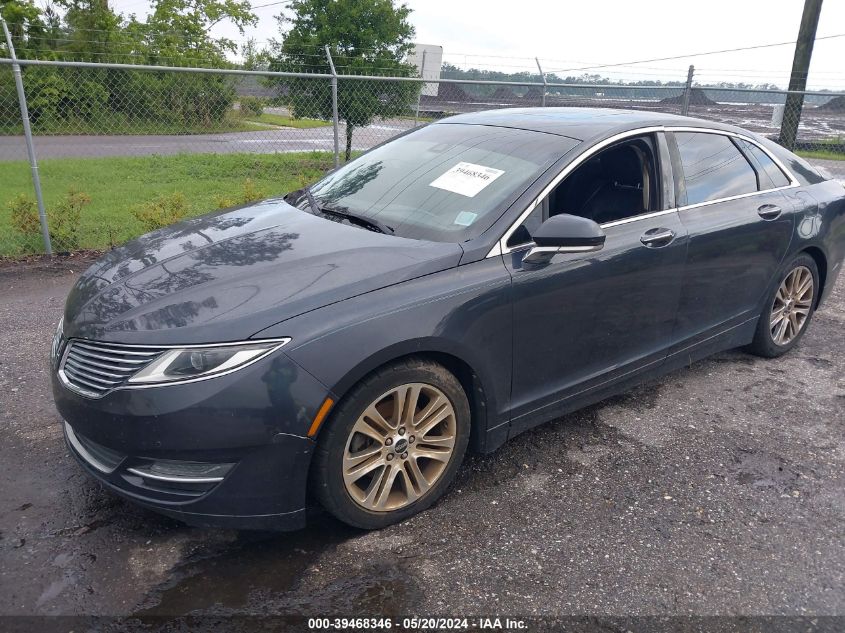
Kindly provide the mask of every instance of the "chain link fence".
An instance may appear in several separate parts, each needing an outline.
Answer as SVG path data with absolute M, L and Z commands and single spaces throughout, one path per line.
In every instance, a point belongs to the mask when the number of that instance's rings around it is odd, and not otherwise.
M 106 249 L 149 230 L 186 217 L 292 191 L 314 180 L 337 164 L 414 127 L 454 114 L 507 107 L 602 107 L 647 110 L 694 116 L 734 124 L 778 140 L 783 116 L 800 117 L 795 147 L 834 157 L 845 156 L 845 94 L 805 92 L 802 112 L 783 112 L 787 92 L 699 87 L 497 82 L 283 73 L 21 60 L 20 64 L 53 252 Z M 0 59 L 0 257 L 18 257 L 45 252 L 11 59 Z

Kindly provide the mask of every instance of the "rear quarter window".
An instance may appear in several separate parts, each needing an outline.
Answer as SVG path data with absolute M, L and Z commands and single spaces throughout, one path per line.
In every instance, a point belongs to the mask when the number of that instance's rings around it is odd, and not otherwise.
M 780 187 L 788 186 L 790 182 L 788 178 L 767 153 L 755 144 L 739 139 L 738 141 L 745 151 L 752 156 L 758 165 L 761 171 L 761 176 L 760 189 L 763 190 Z
M 828 179 L 803 158 L 796 155 L 785 148 L 764 137 L 757 138 L 761 144 L 780 160 L 798 181 L 802 185 L 810 185 L 823 182 Z

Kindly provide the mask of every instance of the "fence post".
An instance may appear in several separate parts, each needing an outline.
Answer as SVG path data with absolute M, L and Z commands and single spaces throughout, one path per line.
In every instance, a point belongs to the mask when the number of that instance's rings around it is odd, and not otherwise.
M 418 123 L 421 100 L 422 93 L 425 88 L 425 83 L 422 83 L 418 95 L 415 112 L 414 125 L 416 127 Z M 420 76 L 424 79 L 425 64 L 427 51 L 423 50 L 421 63 Z
M 28 110 L 21 73 L 20 65 L 14 62 L 12 66 L 18 98 L 24 133 L 38 209 L 39 218 L 45 250 L 48 255 L 53 254 L 46 214 L 44 205 L 36 156 L 33 143 Z M 11 36 L 5 20 L 0 19 L 9 51 L 10 58 L 15 61 L 17 60 Z
M 540 63 L 538 57 L 535 57 L 535 59 L 543 84 L 541 107 L 546 107 L 547 80 L 543 71 Z
M 683 96 L 682 109 L 681 113 L 685 116 L 688 115 L 691 92 L 693 80 L 694 70 L 694 66 L 690 65 L 688 70 L 688 74 L 684 91 Z
M 788 149 L 793 150 L 796 144 L 799 124 L 803 108 L 807 79 L 823 0 L 805 0 L 798 36 L 796 43 L 792 68 L 785 101 L 784 112 L 778 142 Z
M 325 51 L 330 68 L 332 76 L 331 80 L 332 98 L 333 128 L 334 138 L 334 168 L 339 167 L 339 126 L 338 103 L 338 80 L 336 70 L 330 53 L 329 46 L 325 44 Z

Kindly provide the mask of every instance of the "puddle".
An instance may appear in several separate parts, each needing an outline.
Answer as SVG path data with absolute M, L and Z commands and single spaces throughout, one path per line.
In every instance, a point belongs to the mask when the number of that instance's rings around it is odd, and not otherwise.
M 405 613 L 419 594 L 415 583 L 391 558 L 390 552 L 373 555 L 373 563 L 362 568 L 350 566 L 350 575 L 337 578 L 337 574 L 329 574 L 331 579 L 324 587 L 302 587 L 302 580 L 326 551 L 334 550 L 341 543 L 362 533 L 321 515 L 306 529 L 300 532 L 277 534 L 242 532 L 236 541 L 220 551 L 189 561 L 177 568 L 170 580 L 153 590 L 132 615 L 139 618 L 196 614 L 225 616 L 234 614 L 263 615 L 298 615 L 334 613 Z
M 735 463 L 731 470 L 740 484 L 749 485 L 758 489 L 772 488 L 781 493 L 794 491 L 799 486 L 798 481 L 801 476 L 799 472 L 778 456 L 761 452 L 743 452 L 739 457 L 735 458 Z
M 418 604 L 421 594 L 417 584 L 397 565 L 390 563 L 381 563 L 367 567 L 364 572 L 340 579 L 314 592 L 309 592 L 307 596 L 293 595 L 275 605 L 282 613 L 294 615 L 324 615 L 328 613 L 338 613 L 360 615 L 401 616 L 413 611 L 414 605 Z
M 65 574 L 64 576 L 50 583 L 48 587 L 44 590 L 34 606 L 38 607 L 50 602 L 61 594 L 67 589 L 75 585 L 77 580 L 74 574 Z
M 808 357 L 803 359 L 806 362 L 814 367 L 825 369 L 830 369 L 834 364 L 829 360 L 821 358 Z

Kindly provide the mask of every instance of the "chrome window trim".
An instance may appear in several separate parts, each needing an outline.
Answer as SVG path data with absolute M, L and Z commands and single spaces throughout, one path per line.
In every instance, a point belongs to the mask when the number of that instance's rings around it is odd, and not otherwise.
M 599 224 L 602 229 L 610 228 L 638 221 L 676 213 L 678 209 L 676 208 L 669 209 L 642 214 L 607 223 Z
M 167 350 L 178 349 L 202 349 L 212 347 L 225 347 L 261 343 L 276 343 L 276 345 L 262 354 L 247 362 L 220 373 L 177 381 L 152 383 L 123 384 L 105 391 L 101 394 L 88 391 L 70 382 L 63 369 L 73 341 L 85 341 L 89 339 L 67 339 L 65 349 L 57 371 L 58 376 L 62 385 L 69 390 L 90 399 L 99 399 L 111 393 L 121 390 L 143 389 L 188 384 L 225 376 L 260 361 L 292 341 L 290 337 L 267 339 L 253 339 L 245 341 L 232 342 L 182 345 L 136 345 L 110 342 L 117 347 L 140 348 Z M 102 343 L 108 346 L 109 342 L 91 340 L 92 343 Z
M 68 441 L 77 453 L 89 464 L 96 469 L 105 474 L 110 474 L 117 468 L 111 468 L 105 465 L 94 457 L 81 443 L 76 436 L 71 426 L 66 422 L 64 422 L 66 436 Z
M 677 211 L 685 211 L 699 208 L 719 203 L 748 198 L 767 193 L 794 188 L 799 186 L 799 183 L 794 183 L 789 185 L 753 192 L 706 201 L 678 207 Z
M 680 126 L 649 126 L 618 133 L 598 143 L 569 163 L 541 192 L 526 208 L 511 225 L 488 253 L 485 258 L 495 257 L 532 246 L 534 242 L 528 242 L 511 247 L 507 247 L 507 241 L 550 192 L 575 169 L 594 155 L 608 146 L 630 137 L 659 132 L 684 132 L 718 134 L 725 136 L 739 138 L 753 144 L 763 151 L 783 172 L 790 181 L 789 185 L 722 198 L 639 215 L 600 225 L 602 229 L 606 229 L 636 221 L 647 219 L 727 201 L 798 187 L 800 184 L 790 170 L 770 151 L 753 138 L 745 134 L 712 128 Z
M 782 162 L 779 158 L 753 138 L 748 135 L 731 131 L 708 128 L 700 128 L 688 126 L 666 126 L 663 131 L 670 132 L 695 132 L 718 134 L 742 139 L 753 144 L 763 151 L 777 165 L 790 181 L 790 186 L 797 186 L 800 184 L 792 173 Z M 788 188 L 789 186 L 763 190 L 755 193 L 762 193 L 778 189 Z M 714 203 L 722 199 L 718 199 L 713 201 Z

